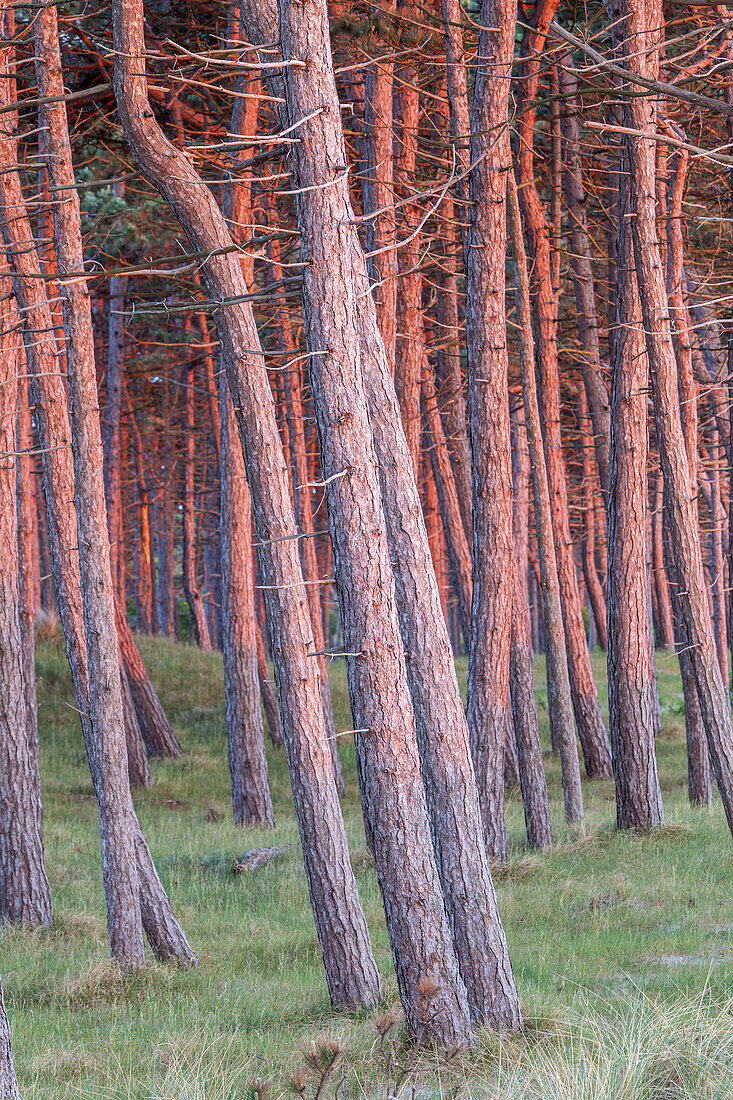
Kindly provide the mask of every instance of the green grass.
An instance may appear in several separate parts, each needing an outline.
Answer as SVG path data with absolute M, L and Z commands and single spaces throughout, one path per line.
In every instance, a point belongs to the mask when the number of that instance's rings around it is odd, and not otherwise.
M 57 924 L 48 931 L 0 931 L 0 964 L 12 1026 L 18 1074 L 25 1100 L 70 1097 L 154 1098 L 158 1100 L 229 1100 L 252 1095 L 251 1080 L 266 1080 L 273 1096 L 284 1094 L 290 1074 L 303 1063 L 302 1044 L 327 1031 L 343 1045 L 343 1094 L 386 1095 L 385 1068 L 373 1019 L 330 1011 L 298 848 L 252 875 L 232 875 L 231 860 L 250 847 L 298 841 L 283 754 L 268 752 L 277 830 L 244 832 L 233 827 L 229 804 L 220 656 L 143 638 L 140 647 L 186 754 L 182 761 L 153 761 L 155 787 L 135 800 L 160 873 L 201 962 L 193 973 L 154 963 L 132 981 L 122 981 L 107 961 L 96 810 L 61 645 L 48 638 L 39 642 L 38 657 L 45 846 Z M 556 847 L 541 857 L 527 852 L 520 798 L 512 791 L 507 808 L 511 861 L 496 877 L 499 899 L 528 1027 L 527 1036 L 507 1040 L 484 1034 L 477 1051 L 448 1066 L 422 1055 L 413 1066 L 431 1096 L 459 1087 L 485 1097 L 653 1098 L 733 1097 L 733 851 L 718 799 L 710 812 L 688 807 L 682 702 L 674 657 L 659 656 L 664 731 L 658 745 L 667 826 L 654 836 L 622 836 L 615 831 L 613 784 L 606 781 L 585 783 L 586 821 L 579 831 L 564 826 L 558 761 L 546 754 Z M 341 744 L 347 788 L 343 806 L 354 863 L 389 1006 L 396 1002 L 396 990 L 374 869 L 363 840 L 352 745 Z M 332 679 L 337 726 L 350 729 L 344 671 L 334 661 Z M 543 664 L 535 673 L 544 737 L 547 723 Z M 593 654 L 598 683 L 606 706 L 604 656 Z

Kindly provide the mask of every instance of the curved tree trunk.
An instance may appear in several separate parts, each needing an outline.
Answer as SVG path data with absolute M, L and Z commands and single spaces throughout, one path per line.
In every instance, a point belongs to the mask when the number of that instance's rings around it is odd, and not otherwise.
M 216 300 L 240 299 L 216 314 L 245 459 L 260 550 L 259 561 L 265 589 L 270 637 L 282 710 L 285 743 L 312 905 L 332 1001 L 339 1006 L 372 1005 L 379 998 L 380 984 L 351 866 L 324 728 L 319 685 L 312 659 L 310 616 L 295 539 L 296 529 L 270 386 L 261 353 L 255 353 L 259 339 L 238 258 L 228 249 L 232 242 L 221 212 L 186 156 L 167 141 L 150 109 L 144 66 L 145 51 L 143 7 L 140 0 L 115 0 L 112 11 L 115 52 L 114 84 L 121 124 L 143 173 L 168 201 L 196 250 L 211 254 L 201 269 L 210 296 Z

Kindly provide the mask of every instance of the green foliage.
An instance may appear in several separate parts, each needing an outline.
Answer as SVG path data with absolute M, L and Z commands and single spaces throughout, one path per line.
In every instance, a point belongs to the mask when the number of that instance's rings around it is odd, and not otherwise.
M 344 811 L 355 869 L 386 991 L 384 1004 L 375 1016 L 334 1014 L 329 1006 L 307 893 L 283 753 L 268 752 L 277 829 L 244 831 L 231 824 L 220 656 L 185 646 L 141 639 L 142 652 L 187 756 L 178 761 L 152 761 L 155 787 L 136 797 L 138 812 L 166 887 L 201 961 L 194 973 L 153 962 L 133 980 L 124 980 L 108 962 L 96 811 L 59 633 L 46 630 L 37 643 L 45 841 L 57 923 L 49 930 L 0 932 L 0 961 L 24 1100 L 94 1097 L 121 1100 L 280 1100 L 301 1083 L 308 1097 L 365 1094 L 374 1096 L 460 1093 L 501 1100 L 679 1100 L 733 1096 L 733 1019 L 730 1008 L 733 956 L 732 852 L 719 801 L 710 812 L 687 806 L 684 727 L 677 715 L 681 696 L 675 656 L 658 655 L 664 726 L 658 749 L 667 826 L 650 836 L 623 836 L 614 830 L 614 785 L 608 780 L 585 783 L 586 823 L 572 831 L 563 822 L 559 764 L 546 749 L 556 846 L 541 857 L 526 850 L 521 799 L 512 790 L 506 808 L 511 860 L 496 873 L 496 886 L 528 1025 L 525 1037 L 482 1035 L 476 1052 L 448 1061 L 406 1050 L 375 870 L 364 842 L 352 746 L 340 742 L 346 783 Z M 293 844 L 280 859 L 254 872 L 232 874 L 233 861 L 251 847 Z M 334 661 L 331 669 L 337 727 L 351 729 L 344 669 Z M 592 656 L 605 707 L 604 654 Z M 537 661 L 537 688 L 545 695 L 543 662 Z M 548 746 L 546 708 L 539 712 Z

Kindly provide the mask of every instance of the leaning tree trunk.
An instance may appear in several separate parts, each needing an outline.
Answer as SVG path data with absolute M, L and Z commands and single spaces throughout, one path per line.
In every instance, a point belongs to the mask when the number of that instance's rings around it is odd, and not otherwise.
M 401 426 L 399 408 L 383 343 L 379 336 L 373 299 L 361 297 L 357 320 L 360 327 L 361 361 L 366 389 L 399 606 L 400 622 L 435 850 L 453 937 L 474 1020 L 515 1027 L 521 1016 L 482 837 L 480 812 L 469 748 L 468 732 L 457 682 L 453 654 L 442 610 L 410 454 Z M 249 41 L 269 44 L 278 38 L 276 6 L 261 4 L 247 11 Z M 366 262 L 355 233 L 351 238 L 353 264 L 362 285 L 366 285 Z M 339 106 L 331 80 L 329 121 L 332 125 L 339 117 Z M 343 220 L 353 221 L 353 212 L 343 187 Z
M 468 411 L 473 481 L 473 592 L 467 689 L 467 718 L 489 853 L 498 859 L 507 859 L 503 806 L 503 758 L 509 690 L 509 662 L 514 584 L 514 549 L 512 531 L 512 490 L 505 294 L 506 232 L 506 172 L 512 168 L 507 113 L 514 49 L 516 10 L 511 0 L 484 0 L 481 13 L 482 31 L 479 38 L 479 65 L 476 73 L 470 154 L 473 166 L 470 177 L 469 240 L 466 275 L 466 329 L 468 372 Z
M 647 450 L 647 358 L 640 333 L 641 323 L 628 212 L 628 183 L 622 162 L 617 240 L 616 333 L 612 351 L 611 424 L 608 495 L 608 657 L 609 725 L 615 776 L 617 819 L 619 829 L 646 830 L 662 825 L 664 820 L 655 749 L 656 688 L 650 635 L 647 557 Z
M 98 761 L 90 714 L 86 643 L 82 620 L 76 523 L 73 516 L 74 480 L 69 442 L 70 434 L 65 394 L 59 374 L 54 339 L 36 340 L 36 333 L 53 333 L 52 322 L 40 281 L 38 264 L 26 245 L 33 235 L 24 210 L 23 195 L 14 172 L 2 175 L 3 202 L 0 206 L 0 227 L 8 255 L 15 269 L 13 281 L 19 301 L 24 304 L 26 321 L 24 333 L 29 368 L 33 379 L 36 415 L 43 466 L 49 534 L 58 607 L 66 639 L 69 662 L 96 794 L 106 819 L 115 811 L 114 800 L 105 799 L 104 760 Z M 188 963 L 196 962 L 162 889 L 140 828 L 133 816 L 143 924 L 156 954 Z M 16 163 L 15 149 L 10 141 L 1 151 L 6 163 Z M 59 75 L 58 52 L 49 71 Z M 11 221 L 1 216 L 8 208 L 17 212 Z M 3 82 L 0 88 L 12 99 L 9 82 Z M 59 46 L 55 35 L 49 35 L 51 51 Z M 46 9 L 55 18 L 55 8 Z
M 288 67 L 284 81 L 288 124 L 300 119 L 300 143 L 292 149 L 293 182 L 298 189 L 296 212 L 304 261 L 303 291 L 306 344 L 312 354 L 310 372 L 314 411 L 318 428 L 343 632 L 364 814 L 370 832 L 400 994 L 410 1035 L 418 1042 L 463 1047 L 472 1040 L 467 999 L 455 957 L 432 846 L 397 608 L 396 595 L 363 379 L 357 314 L 362 284 L 353 260 L 355 231 L 343 167 L 346 159 L 330 51 L 326 4 L 311 0 L 304 10 L 285 0 L 279 5 L 281 41 L 285 62 L 309 60 L 306 68 Z
M 520 86 L 522 106 L 520 112 L 517 180 L 520 185 L 520 200 L 527 232 L 537 358 L 538 389 L 557 559 L 573 706 L 587 774 L 591 777 L 612 774 L 612 764 L 608 738 L 604 727 L 585 634 L 570 528 L 566 473 L 562 445 L 559 372 L 557 350 L 557 305 L 552 284 L 549 232 L 543 204 L 536 184 L 533 145 L 540 58 L 547 25 L 557 7 L 557 0 L 547 0 L 535 9 L 533 17 L 537 24 L 526 28 L 523 46 L 523 74 Z
M 0 606 L 0 705 L 0 926 L 4 921 L 50 924 L 52 920 L 50 891 L 45 869 L 41 833 L 40 779 L 38 773 L 38 758 L 29 742 L 27 702 L 24 681 L 28 671 L 22 642 L 17 513 L 14 503 L 16 488 L 16 375 L 18 362 L 16 326 L 17 318 L 10 307 L 11 293 L 8 279 L 2 279 L 0 309 Z
M 20 1100 L 20 1093 L 18 1089 L 12 1058 L 10 1028 L 5 1006 L 1 981 L 0 984 L 0 1100 Z
M 150 109 L 144 65 L 145 50 L 142 0 L 115 0 L 112 11 L 115 54 L 114 83 L 121 125 L 145 176 L 164 196 L 181 222 L 194 250 L 209 254 L 201 272 L 213 301 L 227 301 L 227 309 L 218 309 L 216 316 L 246 464 L 260 553 L 259 562 L 265 590 L 270 640 L 282 709 L 284 736 L 311 900 L 332 1002 L 342 1006 L 372 1005 L 379 997 L 380 983 L 351 865 L 323 721 L 319 684 L 313 663 L 309 609 L 296 544 L 297 535 L 271 389 L 259 343 L 245 280 L 220 208 L 185 156 L 167 140 Z
M 516 181 L 511 171 L 507 173 L 508 208 L 515 266 L 520 362 L 524 410 L 531 469 L 544 622 L 549 712 L 552 735 L 560 753 L 566 821 L 575 822 L 583 818 L 583 801 L 569 677 L 553 529 L 549 488 L 543 448 L 539 406 L 534 367 L 535 362 L 529 291 L 529 279 Z
M 671 332 L 666 289 L 657 233 L 655 202 L 655 171 L 653 143 L 637 135 L 654 133 L 654 106 L 647 97 L 630 97 L 624 102 L 625 125 L 638 133 L 625 135 L 629 155 L 632 234 L 652 384 L 656 430 L 667 501 L 670 539 L 677 569 L 680 602 L 712 765 L 729 825 L 733 832 L 733 730 L 728 689 L 720 673 L 710 614 L 696 512 L 696 494 L 691 479 L 681 420 L 677 371 Z M 620 0 L 619 9 L 625 33 L 620 38 L 625 68 L 644 77 L 650 67 L 646 51 L 654 47 L 649 40 L 660 19 L 651 4 Z

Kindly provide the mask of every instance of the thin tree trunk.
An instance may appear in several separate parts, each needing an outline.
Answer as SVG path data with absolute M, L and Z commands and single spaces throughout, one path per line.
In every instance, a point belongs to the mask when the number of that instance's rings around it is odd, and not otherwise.
M 656 595 L 657 618 L 656 625 L 656 644 L 665 648 L 674 648 L 674 624 L 669 581 L 664 563 L 663 520 L 664 515 L 662 477 L 661 471 L 657 471 L 654 480 L 653 509 L 652 518 L 652 582 Z
M 251 535 L 251 510 L 243 458 L 226 377 L 222 372 L 220 380 L 220 440 L 222 583 L 223 650 L 225 681 L 226 722 L 235 824 L 240 825 L 274 827 L 274 817 L 268 780 L 258 676 L 253 595 L 252 561 L 249 543 Z
M 50 924 L 52 920 L 50 891 L 45 869 L 41 831 L 40 778 L 38 772 L 38 757 L 29 740 L 28 702 L 24 682 L 28 669 L 22 640 L 17 511 L 13 503 L 16 490 L 16 384 L 18 363 L 16 325 L 18 316 L 12 308 L 9 281 L 4 278 L 0 283 L 0 491 L 0 683 L 0 866 L 0 925 L 5 922 Z
M 507 173 L 509 222 L 514 256 L 521 375 L 525 420 L 530 460 L 540 574 L 547 668 L 548 704 L 552 735 L 560 753 L 566 821 L 574 823 L 584 817 L 580 773 L 573 715 L 558 573 L 552 522 L 550 495 L 543 447 L 539 407 L 534 367 L 535 359 L 529 293 L 529 280 L 516 182 L 511 171 Z
M 539 849 L 552 845 L 549 803 L 533 681 L 533 665 L 526 567 L 529 536 L 528 512 L 530 489 L 530 462 L 523 419 L 515 411 L 513 415 L 512 450 L 513 482 L 513 532 L 515 561 L 510 658 L 510 686 L 514 733 L 516 738 L 519 774 L 529 847 Z
M 211 649 L 211 642 L 205 610 L 198 581 L 195 495 L 195 463 L 197 443 L 195 417 L 195 362 L 192 357 L 187 368 L 184 384 L 183 493 L 183 576 L 184 588 L 190 611 L 189 641 L 193 639 L 201 649 L 207 651 Z
M 677 567 L 679 597 L 712 765 L 729 825 L 733 832 L 733 729 L 728 689 L 720 673 L 711 621 L 702 560 L 694 490 L 681 419 L 677 370 L 671 333 L 666 289 L 657 234 L 654 185 L 655 171 L 652 143 L 632 135 L 625 135 L 629 154 L 633 242 L 653 391 L 656 430 L 667 501 L 671 545 Z M 650 4 L 631 5 L 629 0 L 620 0 L 619 9 L 626 30 L 621 42 L 624 64 L 632 72 L 643 75 L 650 69 L 646 50 L 653 49 L 652 31 L 660 21 Z M 654 106 L 646 97 L 631 97 L 624 102 L 624 120 L 631 130 L 654 133 Z
M 257 656 L 258 679 L 262 704 L 264 708 L 272 745 L 280 748 L 284 743 L 279 709 L 277 700 L 273 686 L 269 679 L 269 673 L 261 630 L 255 616 L 255 636 Z
M 581 551 L 582 555 L 583 576 L 596 627 L 600 647 L 605 651 L 607 646 L 606 602 L 601 582 L 597 572 L 595 556 L 596 544 L 596 514 L 594 484 L 594 469 L 593 450 L 590 440 L 592 425 L 588 412 L 585 387 L 581 380 L 578 387 L 578 422 L 582 460 L 582 472 L 583 526 Z
M 533 16 L 541 19 L 541 28 L 530 27 L 525 31 L 523 75 L 520 86 L 522 101 L 519 132 L 518 181 L 531 261 L 530 285 L 534 306 L 533 319 L 537 356 L 538 387 L 557 561 L 573 706 L 588 777 L 610 775 L 612 771 L 610 748 L 603 722 L 585 634 L 570 528 L 566 473 L 562 447 L 560 395 L 557 350 L 557 308 L 551 280 L 549 234 L 544 208 L 536 185 L 533 148 L 536 108 L 534 104 L 537 90 L 541 50 L 544 43 L 547 23 L 556 10 L 558 0 L 548 0 Z
M 220 210 L 185 155 L 168 142 L 157 123 L 149 104 L 144 66 L 145 51 L 143 6 L 140 0 L 115 0 L 113 6 L 114 80 L 120 120 L 134 154 L 147 178 L 161 191 L 180 220 L 194 249 L 210 253 L 201 270 L 210 296 L 220 300 L 240 299 L 216 314 L 248 474 L 267 604 L 270 638 L 282 708 L 285 743 L 311 898 L 332 1001 L 338 1005 L 370 1005 L 379 998 L 380 984 L 350 862 L 324 727 L 319 686 L 309 649 L 311 636 L 309 611 L 295 539 L 296 530 L 270 386 L 261 353 L 253 353 L 260 343 L 250 304 L 244 299 L 249 291 L 236 256 L 226 250 L 232 241 Z
M 122 605 L 116 600 L 115 607 L 115 617 L 121 656 L 128 679 L 142 736 L 151 755 L 165 757 L 177 757 L 182 755 L 182 751 L 141 658 Z
M 10 1028 L 3 996 L 2 984 L 0 982 L 0 1100 L 20 1100 L 20 1093 L 18 1089 L 12 1058 Z
M 609 478 L 609 448 L 610 422 L 608 393 L 603 374 L 590 244 L 588 232 L 586 198 L 583 179 L 581 148 L 579 131 L 576 76 L 564 62 L 566 58 L 558 64 L 559 86 L 562 96 L 561 130 L 563 139 L 564 187 L 569 217 L 569 256 L 574 288 L 577 318 L 582 352 L 581 363 L 583 382 L 589 408 L 598 470 L 602 493 L 607 494 Z
M 104 432 L 105 483 L 110 542 L 110 558 L 113 581 L 117 598 L 124 600 L 124 542 L 121 467 L 122 462 L 121 437 L 122 396 L 123 392 L 125 308 L 128 279 L 126 273 L 110 277 L 109 323 L 108 327 L 106 404 L 103 412 Z M 116 186 L 116 195 L 124 194 L 124 184 Z

